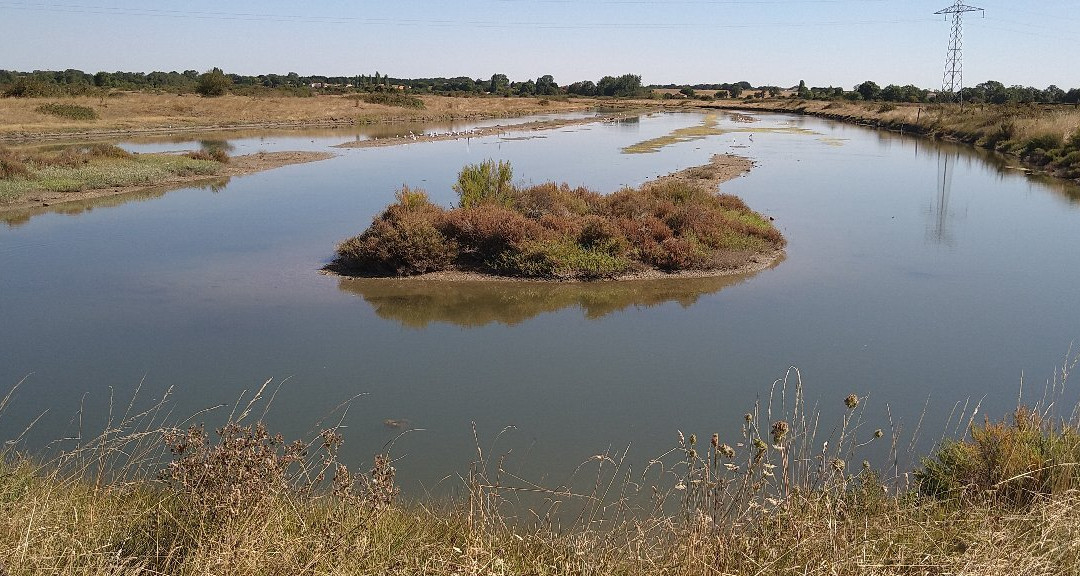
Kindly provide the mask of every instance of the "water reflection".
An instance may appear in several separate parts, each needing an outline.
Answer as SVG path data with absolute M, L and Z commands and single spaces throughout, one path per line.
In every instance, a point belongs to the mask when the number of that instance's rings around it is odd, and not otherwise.
M 10 228 L 16 228 L 25 224 L 33 217 L 49 213 L 54 213 L 75 216 L 90 212 L 96 208 L 109 208 L 131 203 L 151 200 L 162 197 L 168 192 L 180 189 L 194 189 L 209 190 L 214 193 L 224 190 L 230 181 L 230 177 L 218 177 L 209 179 L 141 189 L 130 192 L 36 206 L 0 212 L 0 220 Z
M 938 151 L 938 166 L 936 182 L 937 187 L 935 200 L 931 205 L 928 212 L 929 220 L 927 227 L 927 238 L 934 243 L 951 247 L 955 245 L 955 240 L 949 227 L 950 213 L 949 205 L 953 180 L 953 176 L 959 156 L 945 151 Z
M 683 307 L 690 307 L 701 297 L 743 282 L 757 273 L 698 278 L 674 278 L 585 283 L 581 282 L 564 283 L 529 281 L 449 281 L 406 279 L 339 278 L 339 289 L 362 297 L 381 318 L 397 321 L 408 327 L 423 328 L 433 323 L 445 323 L 471 328 L 496 323 L 516 325 L 539 315 L 571 307 L 580 308 L 587 319 L 596 319 L 629 307 L 651 307 L 674 301 Z M 780 264 L 781 257 L 769 267 Z

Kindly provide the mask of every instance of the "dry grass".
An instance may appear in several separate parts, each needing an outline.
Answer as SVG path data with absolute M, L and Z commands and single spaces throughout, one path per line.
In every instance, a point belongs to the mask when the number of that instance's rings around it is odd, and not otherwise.
M 835 427 L 821 423 L 822 414 L 808 409 L 800 376 L 794 368 L 772 386 L 766 398 L 745 415 L 738 437 L 702 439 L 679 432 L 675 447 L 635 471 L 622 453 L 601 453 L 578 467 L 582 482 L 552 489 L 530 483 L 503 468 L 500 458 L 479 449 L 462 483 L 462 496 L 445 501 L 400 502 L 389 455 L 378 454 L 369 468 L 351 469 L 337 460 L 341 428 L 334 425 L 306 441 L 287 443 L 258 424 L 265 387 L 213 434 L 199 426 L 163 427 L 165 400 L 136 415 L 130 410 L 110 421 L 105 432 L 42 464 L 20 456 L 8 444 L 0 463 L 0 564 L 12 574 L 103 575 L 124 574 L 329 574 L 536 575 L 879 574 L 1070 574 L 1080 569 L 1080 474 L 1020 503 L 1001 501 L 991 488 L 928 496 L 907 485 L 899 469 L 881 471 L 856 463 L 862 447 L 885 442 L 892 462 L 901 443 L 899 425 L 872 430 L 866 419 L 867 398 L 834 399 L 843 412 Z M 1061 422 L 1052 407 L 1078 357 L 1073 357 L 1054 380 L 1052 396 L 1032 409 L 1056 425 L 1036 435 L 1053 444 L 1064 428 L 1076 432 L 1076 418 Z M 540 504 L 525 510 L 523 494 Z M 1076 467 L 1075 459 L 1058 466 Z M 10 395 L 0 401 L 1 414 Z
M 369 103 L 345 96 L 323 95 L 309 98 L 244 96 L 230 95 L 217 98 L 203 98 L 193 94 L 171 94 L 122 93 L 113 97 L 75 97 L 62 99 L 64 104 L 92 108 L 100 116 L 90 129 L 85 122 L 55 117 L 38 111 L 42 103 L 40 99 L 20 98 L 0 98 L 0 139 L 38 139 L 51 135 L 61 136 L 91 132 L 100 134 L 148 131 L 172 131 L 251 126 L 281 127 L 402 121 L 424 121 L 523 116 L 538 113 L 560 112 L 587 108 L 591 103 L 550 101 L 545 103 L 533 99 L 511 98 L 458 98 L 422 95 L 423 108 L 403 108 L 398 106 Z

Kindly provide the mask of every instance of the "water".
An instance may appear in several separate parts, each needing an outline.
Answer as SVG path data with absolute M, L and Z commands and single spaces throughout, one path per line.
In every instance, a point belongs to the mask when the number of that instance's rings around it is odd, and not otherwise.
M 636 466 L 674 446 L 677 429 L 736 442 L 743 415 L 791 365 L 800 369 L 810 403 L 820 405 L 826 434 L 852 391 L 865 397 L 867 432 L 899 421 L 909 437 L 925 409 L 922 446 L 939 437 L 957 406 L 999 418 L 1015 406 L 1022 377 L 1026 395 L 1036 397 L 1080 331 L 1074 288 L 1080 283 L 1073 247 L 1080 245 L 1080 194 L 1061 183 L 1039 182 L 977 151 L 807 118 L 760 115 L 756 123 L 721 122 L 732 132 L 670 146 L 652 154 L 620 154 L 623 147 L 701 122 L 696 114 L 656 114 L 631 122 L 382 148 L 333 149 L 334 144 L 373 136 L 369 132 L 342 130 L 252 135 L 229 138 L 234 154 L 265 150 L 334 150 L 337 158 L 233 179 L 224 186 L 184 189 L 104 202 L 77 213 L 45 212 L 14 220 L 0 230 L 0 391 L 26 378 L 0 423 L 0 436 L 11 439 L 44 412 L 25 439 L 30 448 L 79 432 L 100 432 L 111 396 L 120 412 L 141 384 L 135 407 L 146 406 L 172 386 L 174 421 L 218 403 L 227 408 L 194 417 L 214 426 L 243 393 L 270 379 L 278 391 L 266 419 L 292 438 L 343 418 L 346 461 L 360 468 L 389 443 L 406 492 L 454 488 L 476 454 L 472 422 L 486 456 L 507 454 L 507 465 L 530 480 L 556 486 L 594 453 L 628 449 Z M 775 220 L 790 242 L 785 260 L 760 273 L 732 278 L 588 285 L 504 284 L 441 285 L 347 280 L 318 274 L 338 241 L 362 231 L 402 184 L 426 189 L 436 203 L 452 203 L 451 184 L 462 165 L 488 158 L 511 160 L 518 182 L 566 181 L 608 191 L 707 161 L 711 154 L 730 151 L 747 155 L 759 164 L 750 174 L 722 186 Z M 191 149 L 220 136 L 123 144 L 139 151 Z M 334 408 L 353 397 L 346 415 Z

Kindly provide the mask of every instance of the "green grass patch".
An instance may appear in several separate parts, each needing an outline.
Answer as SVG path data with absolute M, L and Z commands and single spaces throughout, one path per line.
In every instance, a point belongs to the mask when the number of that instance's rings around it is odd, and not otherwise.
M 220 172 L 222 162 L 211 158 L 194 158 L 182 155 L 152 154 L 134 155 L 118 147 L 106 144 L 91 144 L 21 152 L 0 148 L 0 199 L 10 202 L 35 191 L 74 192 L 92 189 L 146 185 L 152 185 L 175 177 L 210 176 Z
M 60 103 L 49 103 L 38 106 L 35 110 L 40 113 L 67 119 L 88 121 L 91 120 L 97 120 L 99 117 L 98 113 L 92 108 L 80 105 Z
M 339 244 L 332 269 L 344 274 L 363 276 L 405 276 L 445 270 L 463 270 L 503 276 L 551 279 L 606 279 L 651 269 L 673 272 L 689 270 L 707 271 L 737 268 L 757 254 L 780 249 L 786 244 L 778 229 L 735 197 L 716 193 L 704 184 L 683 180 L 665 180 L 607 195 L 554 182 L 522 188 L 511 185 L 512 170 L 508 163 L 489 161 L 463 168 L 454 187 L 460 197 L 459 207 L 448 210 L 431 203 L 424 192 L 406 187 L 397 193 L 397 201 L 380 214 L 365 232 Z

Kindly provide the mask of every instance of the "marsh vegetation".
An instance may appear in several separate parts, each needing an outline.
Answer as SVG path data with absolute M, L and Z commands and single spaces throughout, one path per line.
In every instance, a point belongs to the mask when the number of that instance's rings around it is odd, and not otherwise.
M 405 501 L 400 497 L 392 454 L 377 452 L 369 465 L 350 465 L 337 459 L 346 431 L 340 421 L 306 438 L 288 442 L 263 424 L 269 406 L 262 393 L 238 401 L 226 423 L 210 431 L 204 424 L 166 425 L 167 399 L 141 412 L 129 410 L 110 419 L 107 431 L 45 459 L 18 452 L 18 442 L 8 442 L 0 456 L 0 566 L 15 574 L 317 574 L 716 574 L 794 573 L 809 574 L 1063 574 L 1080 570 L 1080 421 L 1056 407 L 1077 357 L 1064 363 L 1041 400 L 1030 406 L 1019 404 L 1010 419 L 957 422 L 959 431 L 909 469 L 900 464 L 910 432 L 895 422 L 871 423 L 864 409 L 872 399 L 854 394 L 830 400 L 840 409 L 836 422 L 829 422 L 807 397 L 799 371 L 791 369 L 744 415 L 737 437 L 673 431 L 672 448 L 637 469 L 622 452 L 603 452 L 578 466 L 579 485 L 544 486 L 516 476 L 500 455 L 485 453 L 478 432 L 476 457 L 460 475 L 459 494 L 446 500 Z M 876 452 L 875 465 L 862 454 Z
M 460 203 L 450 211 L 432 203 L 423 191 L 404 187 L 397 192 L 397 201 L 380 214 L 364 233 L 340 243 L 331 270 L 347 275 L 404 276 L 452 270 L 512 277 L 589 280 L 620 277 L 654 270 L 665 272 L 736 270 L 784 247 L 784 238 L 767 219 L 749 209 L 741 200 L 694 181 L 665 179 L 605 195 L 584 188 L 552 183 L 526 187 L 513 186 L 513 170 L 508 162 L 487 161 L 463 168 L 454 187 Z

